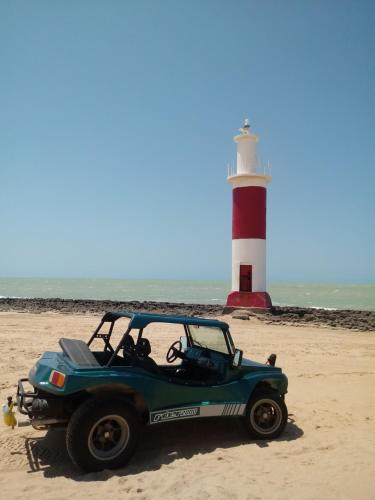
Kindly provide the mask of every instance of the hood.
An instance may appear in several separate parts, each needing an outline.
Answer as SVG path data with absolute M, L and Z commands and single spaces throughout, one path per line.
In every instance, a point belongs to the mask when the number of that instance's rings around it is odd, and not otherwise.
M 241 369 L 245 370 L 246 371 L 266 371 L 281 372 L 282 370 L 281 368 L 272 366 L 267 364 L 263 364 L 249 359 L 243 358 L 241 364 Z

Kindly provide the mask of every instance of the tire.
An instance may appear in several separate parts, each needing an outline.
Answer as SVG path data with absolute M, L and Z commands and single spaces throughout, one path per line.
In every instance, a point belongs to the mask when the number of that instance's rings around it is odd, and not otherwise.
M 66 440 L 67 450 L 72 462 L 85 471 L 90 472 L 118 468 L 126 464 L 132 455 L 137 444 L 139 432 L 139 425 L 137 412 L 127 401 L 119 399 L 112 399 L 93 397 L 79 406 L 72 416 L 67 427 Z
M 249 400 L 246 411 L 245 422 L 246 428 L 250 435 L 257 439 L 274 439 L 281 435 L 287 423 L 288 411 L 281 394 L 270 392 L 255 395 Z

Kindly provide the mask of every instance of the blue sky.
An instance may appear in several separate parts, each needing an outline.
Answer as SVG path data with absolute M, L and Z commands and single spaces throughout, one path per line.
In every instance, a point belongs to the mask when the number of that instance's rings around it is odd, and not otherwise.
M 232 138 L 245 117 L 249 117 L 253 130 L 260 135 L 259 156 L 272 164 L 273 180 L 268 191 L 268 277 L 269 281 L 375 282 L 375 172 L 375 93 L 375 3 L 371 1 L 269 1 L 169 0 L 147 1 L 1 1 L 0 8 L 0 276 L 229 279 L 231 242 L 231 190 L 226 181 L 226 165 L 236 157 Z

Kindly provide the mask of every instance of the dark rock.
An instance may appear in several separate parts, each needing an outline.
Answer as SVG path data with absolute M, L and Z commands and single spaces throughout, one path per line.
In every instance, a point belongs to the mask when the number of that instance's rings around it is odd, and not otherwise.
M 143 311 L 159 313 L 172 313 L 184 315 L 213 316 L 220 316 L 223 312 L 223 305 L 172 303 L 151 301 L 147 302 L 133 301 L 85 300 L 61 299 L 57 298 L 49 299 L 19 299 L 1 298 L 0 303 L 0 311 L 12 311 L 36 313 L 51 311 L 67 314 L 103 314 L 110 310 L 124 310 Z M 241 319 L 248 319 L 253 316 L 266 323 L 291 324 L 295 326 L 302 325 L 306 323 L 323 326 L 332 326 L 363 331 L 375 331 L 375 311 L 339 310 L 331 310 L 302 308 L 291 306 L 273 306 L 271 310 L 262 312 L 254 311 L 235 310 L 232 317 L 241 313 Z
M 249 314 L 245 313 L 233 313 L 232 316 L 233 319 L 248 320 L 249 320 Z

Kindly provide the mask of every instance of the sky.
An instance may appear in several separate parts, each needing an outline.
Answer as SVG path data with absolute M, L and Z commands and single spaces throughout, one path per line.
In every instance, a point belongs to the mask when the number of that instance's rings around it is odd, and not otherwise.
M 139 279 L 230 279 L 231 264 L 231 186 L 226 182 L 227 165 L 237 157 L 233 137 L 247 116 L 259 140 L 258 154 L 263 162 L 271 161 L 273 178 L 268 190 L 267 225 L 268 281 L 375 283 L 375 57 L 375 2 L 362 0 L 246 0 L 120 0 L 0 1 L 0 277 L 98 277 Z

